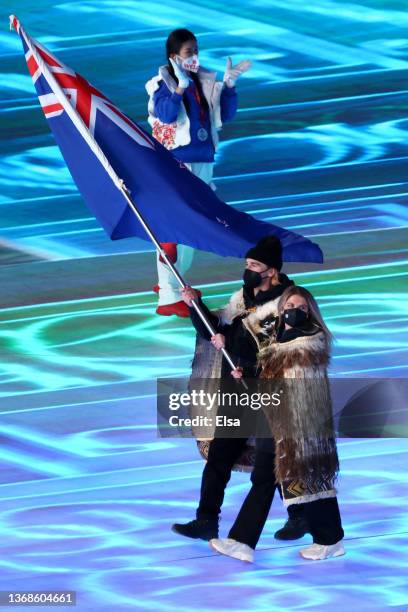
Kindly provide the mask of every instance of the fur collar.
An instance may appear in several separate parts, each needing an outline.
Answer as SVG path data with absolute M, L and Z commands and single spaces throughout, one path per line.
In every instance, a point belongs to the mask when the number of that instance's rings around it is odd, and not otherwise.
M 243 315 L 246 311 L 243 294 L 243 289 L 241 288 L 231 296 L 230 300 L 226 306 L 222 310 L 220 314 L 222 323 L 225 324 L 230 324 L 235 317 Z M 260 322 L 270 315 L 275 316 L 277 315 L 277 305 L 279 298 L 269 301 L 256 307 L 256 310 L 250 311 L 245 320 L 253 326 L 259 325 Z
M 315 334 L 302 336 L 282 343 L 276 342 L 272 343 L 276 352 L 290 352 L 296 350 L 305 350 L 314 353 L 327 352 L 327 345 L 325 335 L 321 330 Z
M 259 354 L 259 360 L 262 366 L 269 372 L 266 377 L 270 377 L 271 373 L 275 377 L 279 377 L 287 368 L 298 367 L 303 368 L 313 364 L 327 365 L 329 361 L 329 350 L 324 332 L 320 331 L 313 335 L 302 336 L 286 342 L 280 343 L 274 337 L 270 342 L 263 344 Z
M 231 297 L 228 303 L 220 312 L 220 316 L 222 324 L 231 324 L 232 320 L 237 316 L 241 315 L 245 311 L 245 307 L 242 288 L 234 293 Z
M 221 310 L 221 319 L 223 324 L 230 324 L 235 317 L 243 315 L 246 311 L 243 294 L 243 289 L 241 288 L 231 296 L 230 300 L 226 306 Z M 253 325 L 255 325 L 270 315 L 277 316 L 277 305 L 279 298 L 274 299 L 276 300 L 271 300 L 256 307 L 255 311 L 250 311 L 246 319 L 249 322 Z
M 259 342 L 258 335 L 264 332 L 261 324 L 267 317 L 274 317 L 278 315 L 277 306 L 279 301 L 279 297 L 256 307 L 247 314 L 247 316 L 243 318 L 243 324 L 253 337 L 259 347 Z M 226 306 L 220 313 L 221 322 L 224 324 L 231 324 L 235 317 L 244 315 L 247 312 L 245 306 L 242 287 L 231 296 L 229 303 Z

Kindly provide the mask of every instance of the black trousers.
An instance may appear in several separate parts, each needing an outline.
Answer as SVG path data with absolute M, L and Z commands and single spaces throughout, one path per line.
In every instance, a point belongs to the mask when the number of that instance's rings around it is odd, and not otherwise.
M 214 438 L 210 445 L 207 462 L 203 471 L 201 486 L 200 500 L 196 515 L 198 519 L 218 519 L 224 499 L 225 489 L 230 479 L 233 467 L 243 451 L 247 443 L 247 439 L 237 438 Z M 288 513 L 290 518 L 295 518 L 302 515 L 304 504 L 293 505 L 288 507 Z M 269 502 L 268 512 L 273 498 L 273 492 Z M 272 470 L 269 474 L 269 478 L 273 473 L 273 465 Z M 282 496 L 279 486 L 278 488 L 279 494 Z M 255 476 L 259 479 L 260 475 Z
M 251 475 L 252 486 L 228 535 L 231 538 L 255 548 L 259 540 L 270 510 L 277 485 L 274 479 L 274 453 L 257 450 L 254 469 Z M 344 535 L 342 527 L 337 498 L 326 498 L 309 503 L 301 504 L 304 515 L 308 522 L 314 543 L 326 545 L 331 545 L 342 539 Z M 288 507 L 289 511 L 299 505 L 295 504 Z

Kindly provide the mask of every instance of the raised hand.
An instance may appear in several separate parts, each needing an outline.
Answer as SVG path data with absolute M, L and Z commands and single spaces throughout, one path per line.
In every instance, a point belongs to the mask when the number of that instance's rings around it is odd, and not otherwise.
M 252 66 L 251 61 L 247 60 L 243 60 L 234 66 L 232 65 L 232 61 L 229 56 L 227 59 L 226 67 L 223 80 L 225 84 L 229 87 L 235 86 L 237 79 Z
M 188 306 L 192 306 L 192 300 L 198 301 L 200 295 L 198 291 L 189 286 L 187 286 L 180 290 L 181 292 L 181 296 L 183 300 Z
M 182 67 L 178 64 L 171 58 L 169 58 L 172 66 L 174 70 L 175 76 L 177 77 L 179 84 L 178 86 L 182 89 L 185 89 L 189 87 L 189 78 L 187 74 Z

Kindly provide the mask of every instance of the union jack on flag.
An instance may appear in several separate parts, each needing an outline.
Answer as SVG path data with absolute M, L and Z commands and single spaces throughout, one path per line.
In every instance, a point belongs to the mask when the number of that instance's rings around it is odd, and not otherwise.
M 16 17 L 12 16 L 11 21 L 12 25 L 20 35 L 22 40 L 28 69 L 35 85 L 42 76 L 42 71 L 35 57 L 40 57 L 49 69 L 56 81 L 80 116 L 92 135 L 94 134 L 96 114 L 97 110 L 104 113 L 114 121 L 140 144 L 154 148 L 155 141 L 117 108 L 105 95 L 93 86 L 83 77 L 61 62 L 38 42 L 26 35 Z M 39 100 L 46 118 L 58 116 L 64 112 L 64 108 L 53 91 L 39 95 Z
M 10 22 L 22 40 L 25 57 L 43 111 L 69 169 L 86 203 L 111 239 L 116 239 L 136 236 L 148 240 L 145 230 L 129 205 L 123 191 L 125 185 L 139 211 L 159 242 L 174 242 L 226 256 L 242 257 L 251 246 L 264 236 L 274 234 L 282 240 L 284 261 L 323 261 L 319 246 L 298 234 L 259 220 L 228 205 L 217 197 L 212 189 L 177 161 L 173 155 L 137 124 L 128 117 L 101 92 L 79 74 L 64 64 L 43 46 L 28 35 L 17 18 L 12 14 Z

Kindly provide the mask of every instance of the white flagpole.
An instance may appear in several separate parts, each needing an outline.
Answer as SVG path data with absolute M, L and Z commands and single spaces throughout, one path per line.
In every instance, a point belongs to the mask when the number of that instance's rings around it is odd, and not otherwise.
M 10 30 L 16 20 L 18 30 L 25 40 L 42 73 L 47 81 L 59 102 L 67 113 L 71 120 L 104 168 L 116 186 L 121 192 L 132 211 L 138 219 L 159 253 L 168 266 L 182 288 L 188 287 L 186 283 L 167 256 L 148 224 L 139 211 L 131 197 L 130 192 L 126 187 L 123 180 L 118 176 L 105 155 L 83 121 L 81 117 L 73 107 L 47 65 L 37 51 L 31 44 L 30 38 L 25 32 L 19 21 L 14 15 L 10 15 Z M 192 304 L 195 310 L 211 335 L 215 335 L 216 332 L 197 302 L 192 299 Z M 225 348 L 222 348 L 222 353 L 232 369 L 236 369 L 235 365 Z

